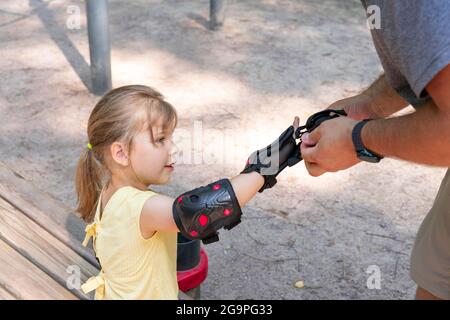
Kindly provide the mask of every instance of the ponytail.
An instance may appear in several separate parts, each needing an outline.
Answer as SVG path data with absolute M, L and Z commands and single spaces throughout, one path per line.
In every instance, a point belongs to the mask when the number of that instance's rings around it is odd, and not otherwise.
M 77 165 L 75 181 L 77 196 L 77 211 L 85 222 L 91 222 L 94 218 L 96 206 L 102 187 L 102 179 L 101 166 L 98 165 L 94 155 L 93 150 L 87 148 L 81 155 Z

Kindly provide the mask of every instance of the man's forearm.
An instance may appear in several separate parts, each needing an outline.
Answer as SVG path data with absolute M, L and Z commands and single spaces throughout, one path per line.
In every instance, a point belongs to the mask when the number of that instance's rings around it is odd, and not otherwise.
M 432 101 L 427 104 L 420 107 L 416 112 L 402 116 L 386 119 L 374 120 L 369 122 L 362 130 L 362 139 L 366 148 L 382 155 L 393 157 L 422 164 L 450 167 L 450 113 L 439 109 Z
M 385 118 L 398 111 L 408 106 L 409 104 L 406 100 L 401 97 L 391 86 L 388 82 L 385 75 L 383 73 L 377 80 L 372 83 L 372 85 L 361 93 L 364 97 L 365 96 L 369 97 L 370 102 L 372 111 L 380 118 Z

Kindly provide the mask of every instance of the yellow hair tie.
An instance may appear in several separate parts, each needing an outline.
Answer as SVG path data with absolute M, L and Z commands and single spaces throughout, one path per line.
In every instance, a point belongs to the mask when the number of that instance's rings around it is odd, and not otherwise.
M 92 146 L 89 142 L 87 145 L 87 148 L 90 150 L 92 150 Z

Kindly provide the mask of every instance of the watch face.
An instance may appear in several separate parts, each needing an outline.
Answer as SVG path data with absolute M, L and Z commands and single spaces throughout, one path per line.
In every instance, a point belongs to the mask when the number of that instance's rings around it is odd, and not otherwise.
M 380 158 L 374 155 L 366 150 L 362 150 L 358 151 L 357 155 L 359 159 L 367 162 L 376 163 L 380 162 Z

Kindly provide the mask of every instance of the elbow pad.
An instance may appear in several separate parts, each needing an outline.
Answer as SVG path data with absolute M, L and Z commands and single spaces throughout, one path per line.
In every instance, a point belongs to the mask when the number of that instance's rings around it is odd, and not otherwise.
M 231 183 L 228 179 L 222 179 L 205 186 L 194 189 L 183 194 L 176 198 L 173 204 L 173 215 L 175 223 L 182 234 L 189 239 L 201 239 L 205 245 L 219 240 L 217 231 L 222 228 L 229 230 L 241 222 L 241 209 Z

